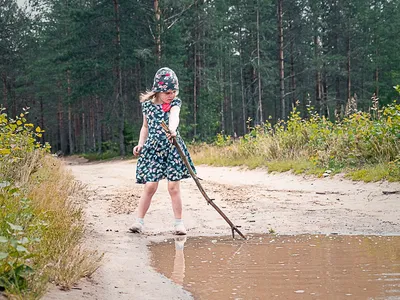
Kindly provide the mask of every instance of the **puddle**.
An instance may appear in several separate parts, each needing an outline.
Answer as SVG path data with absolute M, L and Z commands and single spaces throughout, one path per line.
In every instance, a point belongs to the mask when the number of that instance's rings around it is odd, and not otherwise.
M 400 236 L 356 236 L 316 235 L 284 236 L 259 235 L 250 237 L 248 241 L 234 240 L 230 237 L 192 237 L 180 241 L 170 240 L 149 246 L 152 260 L 152 266 L 159 272 L 182 286 L 193 294 L 195 299 L 364 299 L 400 299 Z

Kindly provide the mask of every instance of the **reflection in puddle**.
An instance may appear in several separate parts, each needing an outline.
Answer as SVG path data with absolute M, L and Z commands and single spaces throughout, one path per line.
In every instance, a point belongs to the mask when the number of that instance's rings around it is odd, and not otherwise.
M 248 241 L 234 240 L 230 237 L 216 238 L 178 238 L 150 246 L 153 267 L 158 271 L 182 286 L 193 294 L 196 299 L 348 299 L 400 299 L 400 237 L 356 236 L 284 236 L 259 235 L 251 237 Z

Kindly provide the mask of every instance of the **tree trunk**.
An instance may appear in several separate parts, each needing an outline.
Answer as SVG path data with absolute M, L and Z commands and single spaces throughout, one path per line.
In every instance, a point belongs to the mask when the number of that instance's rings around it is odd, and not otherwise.
M 242 55 L 243 57 L 242 41 L 242 37 L 241 39 L 242 33 L 242 28 L 239 28 L 239 58 L 240 72 L 241 92 L 242 113 L 242 121 L 243 131 L 243 135 L 246 134 L 247 130 L 246 123 L 246 105 L 245 98 L 244 83 L 243 66 L 243 62 Z
M 379 97 L 379 70 L 378 63 L 376 63 L 375 72 L 375 95 L 378 99 Z M 378 60 L 378 55 L 379 53 L 377 48 L 376 51 L 376 58 L 374 59 Z
M 154 0 L 154 8 L 156 24 L 155 42 L 156 52 L 156 56 L 158 65 L 160 65 L 161 61 L 161 20 L 160 22 L 161 16 L 161 12 L 158 0 Z
M 43 101 L 43 97 L 40 97 L 40 126 L 43 130 L 45 127 L 44 116 Z M 47 140 L 49 139 L 44 137 L 46 136 L 44 134 L 41 139 L 43 143 L 47 141 L 45 140 Z
M 341 119 L 343 116 L 343 102 L 341 98 L 340 75 L 340 67 L 338 63 L 337 69 L 337 73 L 335 76 L 335 90 L 336 90 L 335 94 L 336 102 L 335 115 L 335 119 Z M 339 55 L 339 36 L 337 33 L 335 36 L 335 44 L 336 54 Z
M 197 76 L 198 69 L 197 71 L 197 43 L 196 36 L 197 30 L 195 31 L 194 50 L 193 61 L 194 65 L 194 69 L 193 76 L 194 76 L 193 81 L 193 114 L 194 132 L 193 130 L 194 137 L 197 137 Z
M 329 114 L 328 99 L 328 90 L 327 79 L 327 75 L 325 69 L 325 64 L 323 70 L 322 87 L 322 110 L 321 114 L 326 117 L 329 118 Z
M 119 5 L 118 0 L 113 0 L 114 2 L 115 23 L 116 29 L 116 45 L 117 49 L 116 66 L 115 65 L 116 71 L 116 100 L 117 110 L 116 114 L 117 118 L 117 122 L 119 147 L 119 154 L 123 157 L 126 153 L 125 149 L 124 134 L 125 110 L 123 90 L 122 86 L 123 86 L 121 62 L 121 43 L 120 26 L 120 22 Z
M 57 107 L 57 130 L 58 134 L 57 143 L 57 150 L 62 150 L 60 151 L 64 152 L 63 150 L 62 133 L 62 110 L 61 103 L 60 99 L 59 99 Z
M 82 110 L 83 108 L 82 115 L 82 136 L 81 149 L 84 154 L 86 151 L 86 129 L 87 131 L 86 124 L 85 113 L 84 104 L 82 100 Z
M 259 1 L 257 1 L 257 64 L 258 68 L 257 72 L 258 80 L 258 113 L 259 119 L 257 123 L 260 124 L 264 123 L 263 117 L 262 96 L 261 80 L 261 76 L 260 51 L 260 26 L 259 5 Z
M 68 103 L 68 136 L 69 154 L 73 154 L 74 152 L 74 146 L 73 135 L 72 116 L 72 112 L 71 105 L 72 104 Z
M 96 116 L 96 135 L 97 147 L 97 151 L 99 154 L 102 153 L 102 143 L 103 139 L 102 130 L 102 125 L 103 109 L 102 104 L 98 96 L 96 96 L 95 104 Z
M 284 79 L 284 59 L 283 46 L 284 48 L 283 39 L 283 33 L 282 8 L 282 4 L 283 0 L 278 0 L 277 10 L 278 22 L 278 39 L 279 47 L 278 45 L 279 51 L 279 72 L 280 88 L 280 92 L 281 114 L 281 119 L 284 120 L 286 119 L 286 109 L 285 100 Z
M 74 154 L 75 147 L 74 145 L 73 134 L 72 117 L 71 98 L 71 89 L 70 74 L 70 70 L 67 70 L 67 86 L 68 106 L 68 134 L 69 150 L 69 154 Z
M 73 118 L 74 138 L 75 140 L 75 150 L 76 152 L 80 152 L 81 150 L 81 142 L 80 138 L 81 132 L 81 127 L 80 116 L 79 114 L 75 114 L 72 116 Z
M 231 58 L 229 61 L 229 98 L 230 108 L 231 126 L 231 132 L 232 136 L 236 137 L 236 133 L 234 123 L 234 115 L 233 96 L 233 88 L 232 77 L 232 73 Z
M 350 49 L 350 33 L 349 36 L 347 38 L 347 100 L 351 99 L 351 59 L 350 54 L 351 56 Z
M 57 110 L 58 110 L 57 114 L 58 118 L 58 132 L 59 140 L 58 138 L 59 146 L 59 150 L 61 150 L 63 154 L 66 154 L 68 150 L 68 144 L 66 140 L 67 137 L 64 126 L 65 125 L 64 118 L 64 111 L 63 98 L 60 96 L 58 99 L 58 105 Z M 58 83 L 58 87 L 60 88 L 61 84 L 62 83 Z
M 294 46 L 293 37 L 292 40 L 290 42 L 290 83 L 291 87 L 290 89 L 292 101 L 292 106 L 295 107 L 297 99 L 296 98 L 296 79 L 294 57 Z
M 9 96 L 11 100 L 12 104 L 12 115 L 13 117 L 18 115 L 17 99 L 15 91 L 15 79 L 11 78 L 10 78 L 8 86 L 9 91 L 8 89 Z
M 89 148 L 93 151 L 97 150 L 96 149 L 96 144 L 95 117 L 95 104 L 93 100 L 93 98 L 91 98 L 89 109 Z
M 319 38 L 316 34 L 314 37 L 314 44 L 315 48 L 314 51 L 316 63 L 315 78 L 315 93 L 316 109 L 320 114 L 321 112 L 321 102 L 322 98 L 321 83 L 321 73 L 319 65 Z
M 220 57 L 219 60 L 219 94 L 221 98 L 221 130 L 224 135 L 226 133 L 225 122 L 225 100 L 224 89 L 223 70 L 223 64 L 222 57 Z M 223 53 L 222 44 L 220 49 L 221 53 Z
M 342 108 L 343 104 L 341 100 L 340 85 L 340 79 L 338 75 L 337 74 L 335 82 L 336 96 L 335 94 L 336 100 L 336 111 L 335 118 L 337 119 L 341 119 L 342 117 Z
M 7 102 L 8 97 L 7 82 L 7 77 L 6 73 L 4 73 L 2 74 L 3 88 L 3 107 L 6 108 L 8 107 L 8 100 Z

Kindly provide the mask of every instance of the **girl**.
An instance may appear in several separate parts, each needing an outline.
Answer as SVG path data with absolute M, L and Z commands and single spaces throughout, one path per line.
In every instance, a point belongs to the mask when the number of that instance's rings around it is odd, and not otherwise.
M 137 221 L 128 229 L 134 233 L 142 233 L 144 226 L 144 217 L 150 205 L 153 196 L 157 190 L 159 181 L 166 177 L 168 181 L 168 191 L 171 197 L 173 211 L 175 218 L 175 223 L 174 234 L 181 235 L 186 235 L 186 230 L 182 220 L 182 203 L 180 191 L 180 180 L 191 176 L 179 155 L 175 146 L 168 140 L 175 136 L 194 171 L 195 171 L 193 164 L 187 149 L 177 130 L 179 123 L 179 117 L 181 101 L 177 96 L 179 92 L 178 78 L 172 70 L 164 67 L 158 70 L 155 75 L 152 90 L 141 95 L 140 99 L 143 113 L 143 123 L 140 134 L 138 145 L 134 147 L 133 154 L 136 156 L 140 154 L 137 164 L 136 177 L 138 183 L 145 184 L 143 193 L 140 199 L 137 211 Z M 162 120 L 169 126 L 170 134 L 166 135 L 161 126 Z

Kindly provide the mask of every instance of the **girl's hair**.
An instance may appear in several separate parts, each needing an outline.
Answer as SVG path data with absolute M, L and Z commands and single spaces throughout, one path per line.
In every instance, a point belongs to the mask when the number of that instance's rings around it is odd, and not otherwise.
M 140 102 L 144 102 L 152 99 L 155 98 L 157 93 L 152 91 L 147 91 L 143 93 L 141 93 L 139 100 L 140 98 Z
M 140 94 L 140 98 L 139 96 L 140 102 L 144 102 L 150 100 L 151 100 L 157 97 L 157 92 L 151 91 L 147 91 L 145 92 Z M 177 97 L 179 93 L 179 89 L 178 91 L 177 89 L 175 97 L 176 95 Z

